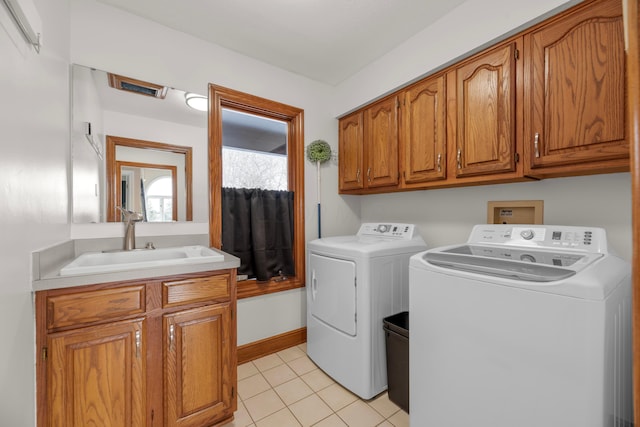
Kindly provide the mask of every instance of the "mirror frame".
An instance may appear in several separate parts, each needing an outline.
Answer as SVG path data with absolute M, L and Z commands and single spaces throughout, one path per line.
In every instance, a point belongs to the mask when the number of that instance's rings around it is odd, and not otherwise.
M 107 205 L 107 222 L 120 222 L 121 214 L 116 209 L 118 197 L 119 189 L 118 179 L 120 175 L 118 170 L 119 168 L 116 158 L 116 150 L 117 146 L 124 146 L 138 148 L 151 149 L 161 151 L 166 151 L 185 155 L 185 183 L 186 221 L 192 221 L 193 214 L 192 199 L 192 147 L 181 146 L 162 143 L 108 135 L 107 134 L 105 151 L 106 169 Z
M 153 164 L 116 160 L 116 182 L 122 182 L 122 171 L 123 167 L 131 168 L 152 169 L 160 169 L 169 171 L 171 175 L 172 186 L 172 221 L 177 221 L 178 213 L 177 192 L 177 167 L 173 165 L 169 165 Z M 116 185 L 116 200 L 122 200 L 122 185 Z M 109 211 L 115 210 L 115 206 L 108 206 Z M 132 210 L 128 206 L 127 209 Z M 159 221 L 162 222 L 169 222 L 167 221 Z

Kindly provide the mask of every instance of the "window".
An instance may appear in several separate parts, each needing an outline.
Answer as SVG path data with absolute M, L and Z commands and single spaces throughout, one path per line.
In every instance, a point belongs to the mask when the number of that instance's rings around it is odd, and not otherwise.
M 149 185 L 146 194 L 146 207 L 147 221 L 151 222 L 168 221 L 173 221 L 173 180 L 171 176 L 164 176 L 154 179 Z
M 301 287 L 304 286 L 305 277 L 304 250 L 305 235 L 304 222 L 304 165 L 303 110 L 273 101 L 214 85 L 210 85 L 209 92 L 210 109 L 209 114 L 210 206 L 210 240 L 213 247 L 221 248 L 222 242 L 221 195 L 223 185 L 228 186 L 226 181 L 250 179 L 250 174 L 223 173 L 226 162 L 237 161 L 245 165 L 249 162 L 257 162 L 264 167 L 265 161 L 283 173 L 269 173 L 271 183 L 260 179 L 258 187 L 276 186 L 294 192 L 294 253 L 295 275 L 282 280 L 279 278 L 264 282 L 253 280 L 238 282 L 238 298 L 247 297 Z M 278 155 L 278 150 L 256 150 L 243 147 L 223 147 L 223 116 L 230 114 L 245 114 L 271 120 L 278 126 L 282 126 L 286 136 L 285 146 L 280 149 L 286 156 Z M 239 169 L 253 169 L 245 166 Z

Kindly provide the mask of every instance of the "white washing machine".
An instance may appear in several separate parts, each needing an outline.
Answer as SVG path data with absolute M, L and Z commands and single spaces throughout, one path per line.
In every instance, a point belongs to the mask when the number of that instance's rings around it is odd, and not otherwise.
M 309 357 L 325 372 L 343 386 L 364 399 L 370 399 L 387 388 L 386 372 L 385 339 L 383 329 L 383 318 L 408 309 L 409 284 L 408 280 L 409 262 L 410 256 L 427 248 L 412 224 L 379 223 L 363 223 L 356 235 L 321 238 L 308 243 L 307 284 L 307 352 Z
M 429 427 L 514 427 L 598 427 L 629 426 L 632 419 L 631 348 L 631 295 L 630 264 L 608 251 L 605 231 L 600 228 L 536 225 L 479 225 L 474 227 L 467 244 L 432 249 L 412 257 L 410 264 L 410 421 L 412 426 Z

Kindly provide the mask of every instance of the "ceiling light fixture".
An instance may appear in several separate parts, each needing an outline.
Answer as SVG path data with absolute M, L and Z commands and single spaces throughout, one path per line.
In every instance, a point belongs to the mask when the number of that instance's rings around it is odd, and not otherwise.
M 203 111 L 208 111 L 208 98 L 204 96 L 193 93 L 186 92 L 185 95 L 185 101 L 188 106 L 196 110 Z

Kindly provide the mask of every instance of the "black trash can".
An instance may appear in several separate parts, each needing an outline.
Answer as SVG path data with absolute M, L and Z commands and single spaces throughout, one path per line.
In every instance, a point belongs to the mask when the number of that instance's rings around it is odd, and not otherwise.
M 388 396 L 391 401 L 408 413 L 409 411 L 409 312 L 401 312 L 383 319 L 383 328 L 385 332 L 388 392 Z

